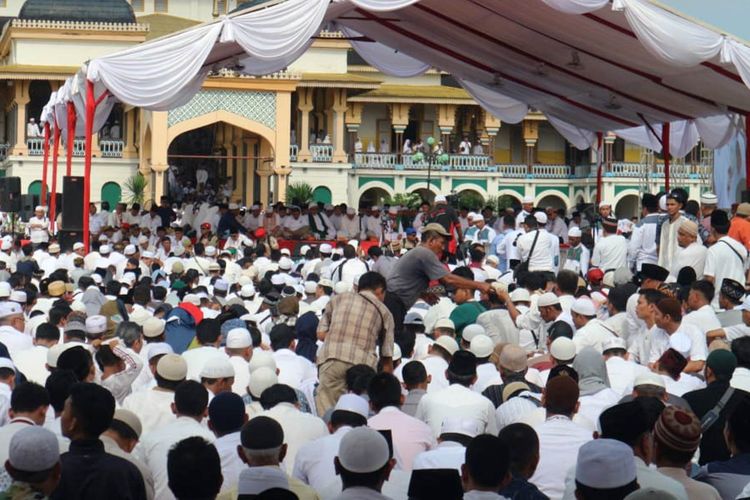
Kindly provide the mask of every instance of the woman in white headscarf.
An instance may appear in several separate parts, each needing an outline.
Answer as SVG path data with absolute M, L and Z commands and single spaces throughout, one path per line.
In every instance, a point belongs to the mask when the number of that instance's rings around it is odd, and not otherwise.
M 404 155 L 408 155 L 412 154 L 413 151 L 411 145 L 411 141 L 410 139 L 406 139 L 403 145 L 402 154 Z
M 598 422 L 599 415 L 606 409 L 618 403 L 620 395 L 610 387 L 606 366 L 602 354 L 591 347 L 586 347 L 576 355 L 573 366 L 579 377 L 579 387 L 580 393 L 578 414 L 586 418 L 595 424 Z

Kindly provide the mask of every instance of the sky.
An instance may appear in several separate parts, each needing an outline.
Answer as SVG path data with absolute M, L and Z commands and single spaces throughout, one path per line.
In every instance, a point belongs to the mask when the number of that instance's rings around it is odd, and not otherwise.
M 663 3 L 683 12 L 688 15 L 717 27 L 740 38 L 750 41 L 750 24 L 748 20 L 750 16 L 750 0 L 658 0 Z

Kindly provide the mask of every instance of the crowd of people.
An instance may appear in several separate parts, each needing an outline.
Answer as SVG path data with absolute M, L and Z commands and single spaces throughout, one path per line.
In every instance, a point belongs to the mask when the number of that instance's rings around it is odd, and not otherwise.
M 643 194 L 641 217 L 632 225 L 616 220 L 606 199 L 594 211 L 567 213 L 525 199 L 518 209 L 467 211 L 441 196 L 419 208 L 311 204 L 239 207 L 236 203 L 213 204 L 188 197 L 177 211 L 166 197 L 145 211 L 139 206 L 91 207 L 91 249 L 78 242 L 65 249 L 50 231 L 44 208 L 39 206 L 24 238 L 5 235 L 0 241 L 0 463 L 0 498 L 102 499 L 386 499 L 730 499 L 750 497 L 750 301 L 747 291 L 750 242 L 750 203 L 723 211 L 709 192 L 695 202 L 680 188 L 661 195 Z

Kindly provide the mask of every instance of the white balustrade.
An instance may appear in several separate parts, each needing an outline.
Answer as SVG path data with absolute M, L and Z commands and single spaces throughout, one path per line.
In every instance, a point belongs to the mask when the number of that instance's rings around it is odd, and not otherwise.
M 398 163 L 398 155 L 394 153 L 355 153 L 354 158 L 354 163 L 356 168 L 387 169 L 394 169 Z
M 298 145 L 294 144 L 290 145 L 290 161 L 297 161 L 297 160 L 299 149 Z
M 574 168 L 574 177 L 579 178 L 584 178 L 589 177 L 593 173 L 595 173 L 595 168 L 591 165 L 576 165 Z
M 519 178 L 523 178 L 527 176 L 528 170 L 527 165 L 521 164 L 503 164 L 498 166 L 498 173 L 500 177 Z
M 538 164 L 532 166 L 532 172 L 534 177 L 543 178 L 566 178 L 570 177 L 570 166 L 566 165 L 550 165 Z
M 316 144 L 310 146 L 310 150 L 312 157 L 312 162 L 331 162 L 333 154 L 333 146 L 329 144 Z
M 619 162 L 611 164 L 610 174 L 614 176 L 623 177 L 640 177 L 645 176 L 645 174 L 649 170 L 639 163 L 626 163 Z M 592 166 L 592 170 L 597 167 Z
M 464 171 L 486 170 L 490 165 L 490 157 L 485 155 L 450 155 L 449 165 L 451 166 L 451 170 Z
M 28 150 L 28 156 L 42 156 L 44 152 L 44 138 L 40 137 L 33 138 L 28 138 L 26 142 Z
M 83 157 L 85 154 L 85 139 L 79 138 L 75 138 L 73 144 L 73 157 Z
M 124 146 L 124 141 L 120 140 L 102 140 L 98 143 L 100 148 L 102 157 L 109 158 L 122 158 Z

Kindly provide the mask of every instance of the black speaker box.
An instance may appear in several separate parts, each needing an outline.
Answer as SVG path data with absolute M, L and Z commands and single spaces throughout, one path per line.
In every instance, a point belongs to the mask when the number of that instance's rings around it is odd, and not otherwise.
M 62 228 L 66 230 L 75 231 L 81 231 L 83 228 L 84 215 L 83 205 L 84 183 L 84 177 L 80 176 L 64 176 L 63 181 L 62 216 Z
M 40 205 L 39 199 L 39 195 L 33 194 L 28 194 L 24 195 L 21 195 L 22 203 L 21 209 L 19 212 L 19 217 L 25 221 L 34 215 L 34 210 L 36 206 Z
M 21 187 L 21 182 L 20 177 L 0 177 L 0 211 L 5 212 L 20 212 L 22 208 Z
M 67 230 L 60 230 L 57 235 L 58 241 L 62 252 L 72 251 L 75 243 L 79 242 L 83 242 L 83 236 L 84 234 L 82 230 L 77 231 Z

